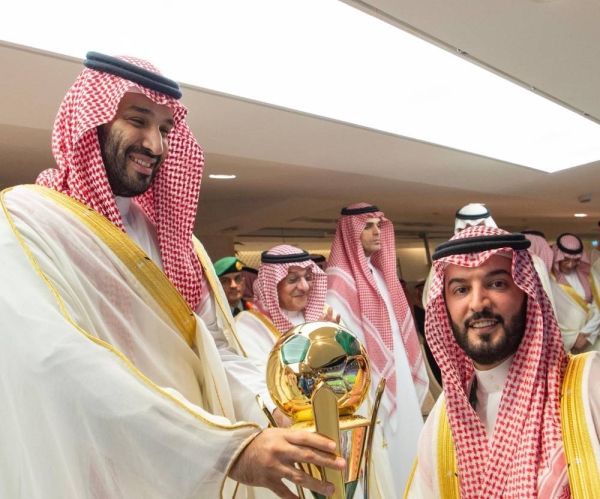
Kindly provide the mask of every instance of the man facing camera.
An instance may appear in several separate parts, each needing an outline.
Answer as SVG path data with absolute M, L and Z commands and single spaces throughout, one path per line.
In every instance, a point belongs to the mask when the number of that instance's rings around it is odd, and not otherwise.
M 232 314 L 235 318 L 241 311 L 252 309 L 252 304 L 243 298 L 245 291 L 245 280 L 242 272 L 245 267 L 242 261 L 236 257 L 232 256 L 223 258 L 214 263 L 215 271 L 227 298 Z
M 476 226 L 467 228 L 437 248 L 433 256 L 433 278 L 427 310 L 426 337 L 442 373 L 444 391 L 430 414 L 420 438 L 417 466 L 405 497 L 412 499 L 435 499 L 448 497 L 475 498 L 541 498 L 548 499 L 594 497 L 600 484 L 600 387 L 596 381 L 600 375 L 600 356 L 596 353 L 569 358 L 564 349 L 558 324 L 527 249 L 530 243 L 523 234 L 510 234 L 498 228 Z

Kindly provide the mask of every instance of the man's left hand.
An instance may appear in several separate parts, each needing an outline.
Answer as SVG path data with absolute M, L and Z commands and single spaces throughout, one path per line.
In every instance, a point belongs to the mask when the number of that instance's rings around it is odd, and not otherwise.
M 326 312 L 319 319 L 319 321 L 333 322 L 339 324 L 341 319 L 339 314 L 334 314 L 334 313 L 333 309 L 329 307 Z

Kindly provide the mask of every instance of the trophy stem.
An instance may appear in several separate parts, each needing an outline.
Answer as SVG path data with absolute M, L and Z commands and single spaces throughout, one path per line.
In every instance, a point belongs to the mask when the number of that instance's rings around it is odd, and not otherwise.
M 382 377 L 377 387 L 376 394 L 371 416 L 371 421 L 369 427 L 365 452 L 365 463 L 364 468 L 365 474 L 363 491 L 364 495 L 364 499 L 368 499 L 370 469 L 371 465 L 371 457 L 375 428 L 377 421 L 377 417 L 382 397 L 386 383 L 386 379 Z
M 334 451 L 340 456 L 340 430 L 338 416 L 338 403 L 336 394 L 328 384 L 321 382 L 313 394 L 312 401 L 313 410 L 314 414 L 315 428 L 318 433 L 328 437 L 335 442 L 336 446 Z M 332 499 L 346 499 L 343 472 L 334 470 L 327 468 L 323 468 L 322 472 L 325 480 L 333 484 L 335 488 L 333 495 L 329 496 Z

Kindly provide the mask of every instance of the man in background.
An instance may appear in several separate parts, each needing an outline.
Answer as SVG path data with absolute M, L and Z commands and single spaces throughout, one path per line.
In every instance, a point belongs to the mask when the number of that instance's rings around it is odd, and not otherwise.
M 561 330 L 564 344 L 567 351 L 575 354 L 599 348 L 598 336 L 600 329 L 600 316 L 598 288 L 600 284 L 591 269 L 589 258 L 585 252 L 581 239 L 573 234 L 566 233 L 560 235 L 552 249 L 553 255 L 551 288 L 558 322 Z
M 455 235 L 466 228 L 472 226 L 476 226 L 480 225 L 490 227 L 498 227 L 492 216 L 490 210 L 485 207 L 485 205 L 478 203 L 470 203 L 457 210 L 455 217 L 455 229 L 454 231 Z
M 379 414 L 380 423 L 377 427 L 390 466 L 393 471 L 395 497 L 401 497 L 409 476 L 417 449 L 418 435 L 423 425 L 421 407 L 428 390 L 428 380 L 419 342 L 410 310 L 397 275 L 395 242 L 393 225 L 376 206 L 359 203 L 342 209 L 335 235 L 327 268 L 328 282 L 327 303 L 340 313 L 345 325 L 364 343 L 370 357 L 372 374 L 372 396 L 380 379 L 385 378 L 387 383 Z
M 243 274 L 244 266 L 243 262 L 234 256 L 229 256 L 216 261 L 214 264 L 215 271 L 227 298 L 228 303 L 234 318 L 242 311 L 252 309 L 252 304 L 243 298 L 245 291 L 245 282 Z

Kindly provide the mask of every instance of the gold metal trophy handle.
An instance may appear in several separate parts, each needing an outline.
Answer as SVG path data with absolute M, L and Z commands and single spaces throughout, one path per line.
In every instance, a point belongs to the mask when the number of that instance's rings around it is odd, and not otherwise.
M 364 483 L 364 499 L 368 499 L 369 483 L 370 468 L 372 448 L 376 424 L 377 424 L 377 417 L 383 393 L 384 393 L 386 383 L 386 379 L 382 378 L 379 382 L 376 392 L 375 401 L 373 406 L 365 452 L 365 460 L 364 469 L 365 475 L 363 485 Z
M 326 383 L 321 382 L 313 393 L 312 402 L 316 432 L 328 437 L 335 442 L 336 446 L 334 452 L 340 456 L 340 432 L 338 414 L 338 400 L 336 395 L 330 386 Z M 329 496 L 332 499 L 345 499 L 345 489 L 343 472 L 326 468 L 322 469 L 324 479 L 334 485 L 335 491 L 333 495 Z

